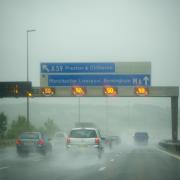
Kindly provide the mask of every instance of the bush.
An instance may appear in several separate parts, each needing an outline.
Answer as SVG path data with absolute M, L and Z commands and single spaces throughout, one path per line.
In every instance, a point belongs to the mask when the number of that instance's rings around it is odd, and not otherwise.
M 3 114 L 5 113 L 1 113 L 0 116 L 0 138 L 4 138 L 6 130 L 7 130 L 7 117 Z
M 21 133 L 25 131 L 33 131 L 37 129 L 32 125 L 27 123 L 27 121 L 25 117 L 23 116 L 19 116 L 17 120 L 13 120 L 11 124 L 10 128 L 7 133 L 7 137 L 9 138 L 13 138 L 13 139 L 15 138 Z

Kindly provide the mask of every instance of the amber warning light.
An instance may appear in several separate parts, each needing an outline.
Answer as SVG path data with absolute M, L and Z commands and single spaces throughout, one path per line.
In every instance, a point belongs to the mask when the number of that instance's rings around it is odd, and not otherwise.
M 107 96 L 117 96 L 118 92 L 118 89 L 116 87 L 106 86 L 104 88 L 104 94 Z
M 146 87 L 135 87 L 135 91 L 136 95 L 141 96 L 147 96 L 149 93 L 149 89 Z
M 51 96 L 55 94 L 55 88 L 49 87 L 45 87 L 41 88 L 41 93 L 46 96 Z
M 87 91 L 85 87 L 77 86 L 73 86 L 72 88 L 72 92 L 74 96 L 85 96 Z

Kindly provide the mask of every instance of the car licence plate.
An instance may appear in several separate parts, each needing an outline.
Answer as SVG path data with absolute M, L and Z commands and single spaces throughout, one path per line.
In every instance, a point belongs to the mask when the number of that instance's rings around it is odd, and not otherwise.
M 33 145 L 33 141 L 27 141 L 29 142 L 24 142 L 25 145 Z

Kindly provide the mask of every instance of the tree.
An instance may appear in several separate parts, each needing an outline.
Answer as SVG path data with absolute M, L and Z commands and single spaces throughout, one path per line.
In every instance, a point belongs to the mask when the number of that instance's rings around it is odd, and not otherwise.
M 5 113 L 0 113 L 0 134 L 1 138 L 3 138 L 7 129 L 7 117 L 3 114 Z
M 10 129 L 9 129 L 7 134 L 8 136 L 8 138 L 15 138 L 21 133 L 25 131 L 33 131 L 37 129 L 32 125 L 30 124 L 28 125 L 26 118 L 23 116 L 19 116 L 17 120 L 14 120 L 12 121 Z
M 56 125 L 52 119 L 49 119 L 44 123 L 44 127 L 40 129 L 44 129 L 45 134 L 46 132 L 51 138 L 54 134 L 54 133 L 60 130 L 58 126 Z

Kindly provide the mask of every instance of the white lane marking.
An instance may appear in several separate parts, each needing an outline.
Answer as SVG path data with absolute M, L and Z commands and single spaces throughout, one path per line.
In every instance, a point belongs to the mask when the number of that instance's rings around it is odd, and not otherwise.
M 7 169 L 10 167 L 0 167 L 0 170 Z
M 112 162 L 114 162 L 114 159 L 109 160 Z
M 101 169 L 100 167 L 98 171 L 103 171 L 107 168 L 105 167 L 101 167 Z
M 157 148 L 155 148 L 155 149 L 168 155 L 175 158 L 180 160 L 180 156 L 178 156 L 174 154 L 168 152 Z

